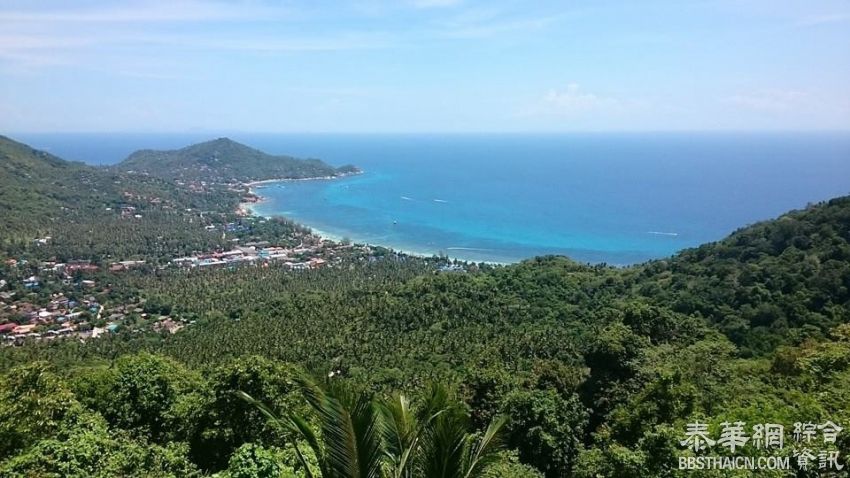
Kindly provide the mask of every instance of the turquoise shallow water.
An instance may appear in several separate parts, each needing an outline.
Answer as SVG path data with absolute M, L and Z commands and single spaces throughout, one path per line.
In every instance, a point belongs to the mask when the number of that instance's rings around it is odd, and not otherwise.
M 232 138 L 268 152 L 320 158 L 334 165 L 353 163 L 365 169 L 364 175 L 339 180 L 274 183 L 258 190 L 268 200 L 256 208 L 263 215 L 285 215 L 334 236 L 426 254 L 441 253 L 465 259 L 510 262 L 541 254 L 565 254 L 582 261 L 628 264 L 669 256 L 680 249 L 723 238 L 735 229 L 810 203 L 850 193 L 850 135 L 835 133 L 787 134 L 670 134 L 476 135 L 284 135 L 230 134 Z M 67 158 L 100 164 L 117 162 L 135 149 L 177 147 L 219 135 L 39 135 L 20 138 Z
M 267 201 L 256 208 L 260 214 L 288 216 L 332 235 L 426 254 L 441 253 L 466 259 L 511 262 L 541 254 L 565 254 L 581 261 L 627 264 L 668 256 L 679 250 L 724 237 L 737 228 L 819 200 L 850 193 L 850 140 L 838 136 L 718 135 L 665 135 L 653 137 L 630 135 L 585 135 L 581 136 L 442 137 L 346 138 L 337 145 L 345 151 L 330 148 L 313 154 L 337 163 L 350 161 L 365 168 L 365 175 L 341 180 L 275 183 L 259 190 Z

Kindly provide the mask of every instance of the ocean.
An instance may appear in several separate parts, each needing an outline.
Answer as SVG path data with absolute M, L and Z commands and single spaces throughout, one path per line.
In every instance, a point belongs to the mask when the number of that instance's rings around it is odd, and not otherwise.
M 832 197 L 850 194 L 850 133 L 650 133 L 412 135 L 254 134 L 237 133 L 226 136 L 270 153 L 319 158 L 335 166 L 350 163 L 361 167 L 365 174 L 337 180 L 294 181 L 268 184 L 256 189 L 266 200 L 255 207 L 258 215 L 284 215 L 333 237 L 380 245 L 418 254 L 443 254 L 460 259 L 509 263 L 542 254 L 562 254 L 583 262 L 627 265 L 669 256 L 680 250 L 723 238 L 738 228 Z M 177 148 L 221 135 L 199 134 L 180 135 L 128 134 L 32 134 L 13 137 L 67 159 L 102 165 L 116 163 L 138 148 Z

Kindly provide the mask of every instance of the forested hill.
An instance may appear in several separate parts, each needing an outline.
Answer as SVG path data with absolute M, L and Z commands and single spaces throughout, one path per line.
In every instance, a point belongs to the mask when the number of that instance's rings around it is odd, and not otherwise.
M 271 179 L 294 179 L 332 177 L 358 172 L 357 168 L 349 165 L 338 168 L 332 167 L 317 159 L 299 159 L 287 156 L 271 155 L 226 138 L 221 138 L 189 146 L 181 149 L 168 151 L 146 150 L 137 151 L 116 166 L 120 170 L 144 173 L 170 180 L 203 181 L 212 182 L 247 181 Z
M 110 169 L 92 167 L 79 162 L 70 162 L 0 135 L 0 254 L 21 257 L 45 256 L 48 250 L 61 256 L 78 259 L 92 259 L 95 250 L 118 259 L 126 256 L 117 254 L 118 244 L 135 243 L 133 257 L 152 255 L 151 244 L 161 241 L 175 242 L 177 238 L 186 243 L 207 245 L 208 234 L 193 216 L 205 211 L 229 213 L 236 207 L 240 194 L 222 187 L 197 189 L 181 188 L 158 177 L 130 174 Z M 50 247 L 43 247 L 33 241 L 51 236 Z
M 790 341 L 798 341 L 850 320 L 850 196 L 845 196 L 785 214 L 778 218 L 740 229 L 725 239 L 681 252 L 669 260 L 653 261 L 635 268 L 628 274 L 640 295 L 677 312 L 704 318 L 740 346 L 743 354 L 762 354 Z
M 98 175 L 94 170 L 79 163 L 68 162 L 43 151 L 38 151 L 4 136 L 0 136 L 0 204 L 4 211 L 11 211 L 44 207 L 56 208 L 79 197 L 84 192 L 72 181 L 65 181 L 71 179 L 84 180 L 88 177 Z
M 48 153 L 37 150 L 0 135 L 0 209 L 3 213 L 3 220 L 0 226 L 0 238 L 30 234 L 47 224 L 54 223 L 64 217 L 72 216 L 76 210 L 90 213 L 94 210 L 114 205 L 121 200 L 120 178 L 84 164 L 65 161 Z

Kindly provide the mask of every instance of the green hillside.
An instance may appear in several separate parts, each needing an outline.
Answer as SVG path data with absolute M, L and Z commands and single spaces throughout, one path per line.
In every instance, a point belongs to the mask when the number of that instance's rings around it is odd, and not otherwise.
M 21 230 L 32 231 L 41 225 L 54 221 L 69 209 L 91 209 L 114 194 L 114 188 L 100 172 L 81 164 L 68 162 L 44 152 L 38 151 L 0 135 L 0 208 L 3 212 L 3 220 L 0 226 L 0 235 L 7 237 L 11 234 Z
M 160 178 L 128 174 L 118 171 L 67 161 L 0 135 L 0 210 L 3 219 L 0 223 L 0 252 L 13 256 L 24 255 L 47 258 L 53 255 L 75 259 L 92 259 L 94 254 L 104 257 L 111 254 L 116 259 L 149 255 L 158 243 L 173 244 L 172 250 L 188 250 L 201 246 L 212 247 L 216 240 L 203 230 L 203 225 L 196 217 L 201 212 L 232 213 L 239 201 L 240 193 L 212 186 L 202 190 L 180 188 Z M 52 239 L 46 244 L 34 244 L 35 239 L 48 237 Z
M 633 285 L 640 294 L 677 312 L 706 319 L 739 345 L 746 354 L 758 354 L 768 351 L 789 340 L 798 341 L 850 320 L 850 197 L 841 197 L 797 211 L 737 231 L 724 240 L 681 252 L 670 260 L 654 261 L 638 268 L 632 276 Z
M 337 168 L 332 167 L 317 159 L 299 159 L 287 156 L 270 155 L 226 138 L 221 138 L 189 146 L 181 149 L 166 151 L 144 150 L 135 152 L 117 166 L 119 170 L 136 172 L 173 180 L 217 182 L 244 182 L 269 179 L 296 179 L 326 177 L 332 177 L 357 172 L 356 168 L 350 165 Z

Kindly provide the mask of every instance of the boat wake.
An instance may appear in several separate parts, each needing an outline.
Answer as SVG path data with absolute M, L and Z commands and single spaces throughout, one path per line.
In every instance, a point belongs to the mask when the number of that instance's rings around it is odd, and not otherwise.
M 433 199 L 434 202 L 443 203 L 448 203 L 448 201 L 447 200 L 439 199 Z
M 405 196 L 400 196 L 400 197 L 402 200 L 413 201 L 413 199 L 409 197 Z
M 652 231 L 648 231 L 647 233 L 649 234 L 667 236 L 672 236 L 674 237 L 679 235 L 678 233 L 674 232 L 670 232 Z

